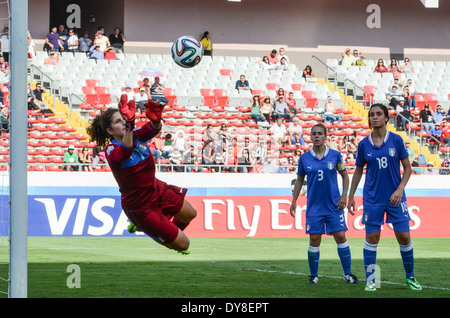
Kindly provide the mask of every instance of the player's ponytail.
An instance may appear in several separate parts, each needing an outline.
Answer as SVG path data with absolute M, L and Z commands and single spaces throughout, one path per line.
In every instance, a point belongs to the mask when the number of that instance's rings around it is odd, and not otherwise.
M 111 123 L 111 119 L 114 114 L 119 111 L 118 109 L 110 108 L 103 113 L 95 116 L 92 122 L 86 130 L 86 131 L 90 138 L 90 142 L 95 142 L 97 146 L 101 147 L 105 147 L 108 145 L 110 136 L 107 132 L 107 128 L 110 128 Z

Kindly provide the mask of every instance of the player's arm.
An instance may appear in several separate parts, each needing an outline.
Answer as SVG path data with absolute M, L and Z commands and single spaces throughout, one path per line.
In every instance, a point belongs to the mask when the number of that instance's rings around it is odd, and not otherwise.
M 297 200 L 303 185 L 304 180 L 304 176 L 302 176 L 298 175 L 296 181 L 293 191 L 293 197 L 292 202 L 290 208 L 290 212 L 291 216 L 295 217 L 296 205 L 297 207 L 296 202 Z
M 338 210 L 341 210 L 345 208 L 346 207 L 347 199 L 347 194 L 349 186 L 349 179 L 348 174 L 346 170 L 342 170 L 344 171 L 339 171 L 343 181 L 343 191 L 341 196 L 338 202 Z M 349 212 L 353 215 L 354 215 L 354 212 L 352 211 Z
M 354 173 L 352 179 L 348 201 L 347 207 L 350 214 L 354 215 L 355 206 L 354 195 L 357 189 L 359 183 L 361 179 L 363 172 L 363 167 L 361 166 L 356 166 L 355 172 Z
M 400 161 L 402 165 L 404 170 L 402 178 L 400 183 L 398 187 L 392 195 L 391 194 L 390 200 L 390 204 L 394 206 L 396 206 L 400 204 L 403 196 L 403 192 L 409 179 L 411 175 L 412 171 L 409 159 L 408 157 L 405 158 Z

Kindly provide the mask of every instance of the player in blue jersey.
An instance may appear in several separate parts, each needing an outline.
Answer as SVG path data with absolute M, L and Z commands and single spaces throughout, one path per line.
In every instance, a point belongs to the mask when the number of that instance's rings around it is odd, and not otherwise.
M 373 270 L 376 264 L 377 247 L 380 237 L 381 228 L 386 214 L 386 223 L 392 223 L 396 238 L 400 246 L 400 251 L 406 275 L 406 283 L 413 290 L 422 290 L 421 285 L 414 279 L 414 266 L 413 247 L 411 239 L 409 222 L 410 218 L 404 189 L 411 175 L 411 168 L 405 144 L 400 136 L 387 130 L 386 125 L 389 120 L 388 108 L 381 104 L 373 104 L 369 111 L 369 125 L 373 132 L 359 143 L 356 160 L 356 168 L 352 180 L 348 203 L 348 211 L 352 212 L 355 208 L 354 195 L 363 173 L 363 168 L 367 165 L 363 195 L 363 215 L 362 222 L 365 226 L 366 235 L 363 252 L 364 264 L 366 271 L 366 291 L 376 291 L 373 279 Z M 404 170 L 402 178 L 400 171 L 400 162 Z
M 345 220 L 344 209 L 346 205 L 349 180 L 341 153 L 325 145 L 327 129 L 320 123 L 311 128 L 311 138 L 314 146 L 311 150 L 300 156 L 298 166 L 297 179 L 294 187 L 293 198 L 290 209 L 290 214 L 295 218 L 296 203 L 306 175 L 307 177 L 307 187 L 306 232 L 310 237 L 308 252 L 308 260 L 310 272 L 308 284 L 318 284 L 319 253 L 322 234 L 332 234 L 337 244 L 338 253 L 344 272 L 344 280 L 349 283 L 358 284 L 358 279 L 351 273 L 351 252 L 345 233 L 347 228 Z M 338 172 L 343 180 L 343 192 L 340 196 L 337 179 Z

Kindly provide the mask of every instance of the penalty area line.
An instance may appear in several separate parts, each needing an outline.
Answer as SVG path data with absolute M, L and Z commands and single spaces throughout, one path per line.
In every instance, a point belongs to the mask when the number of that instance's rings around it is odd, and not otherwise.
M 306 276 L 310 276 L 310 274 L 305 273 L 301 273 L 290 271 L 286 271 L 268 270 L 252 268 L 246 268 L 246 270 L 266 273 L 283 274 L 289 275 Z M 441 287 L 425 286 L 422 285 L 422 288 L 432 289 L 439 290 L 450 291 L 450 288 Z M 381 284 L 395 285 L 399 285 L 403 286 L 407 285 L 405 283 L 401 283 L 386 281 L 381 281 Z M 336 276 L 322 275 L 317 276 L 319 277 L 343 280 L 343 277 Z

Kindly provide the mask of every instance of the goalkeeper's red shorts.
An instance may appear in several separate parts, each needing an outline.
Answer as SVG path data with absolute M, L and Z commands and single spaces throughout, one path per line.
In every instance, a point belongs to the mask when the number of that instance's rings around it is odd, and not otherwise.
M 122 206 L 126 215 L 137 227 L 140 230 L 160 243 L 171 243 L 176 239 L 179 229 L 171 220 L 172 217 L 180 211 L 183 205 L 187 189 L 168 184 L 160 180 L 156 179 L 156 184 L 155 191 L 151 199 L 146 202 L 142 202 L 140 207 L 133 209 L 128 209 L 123 203 Z

